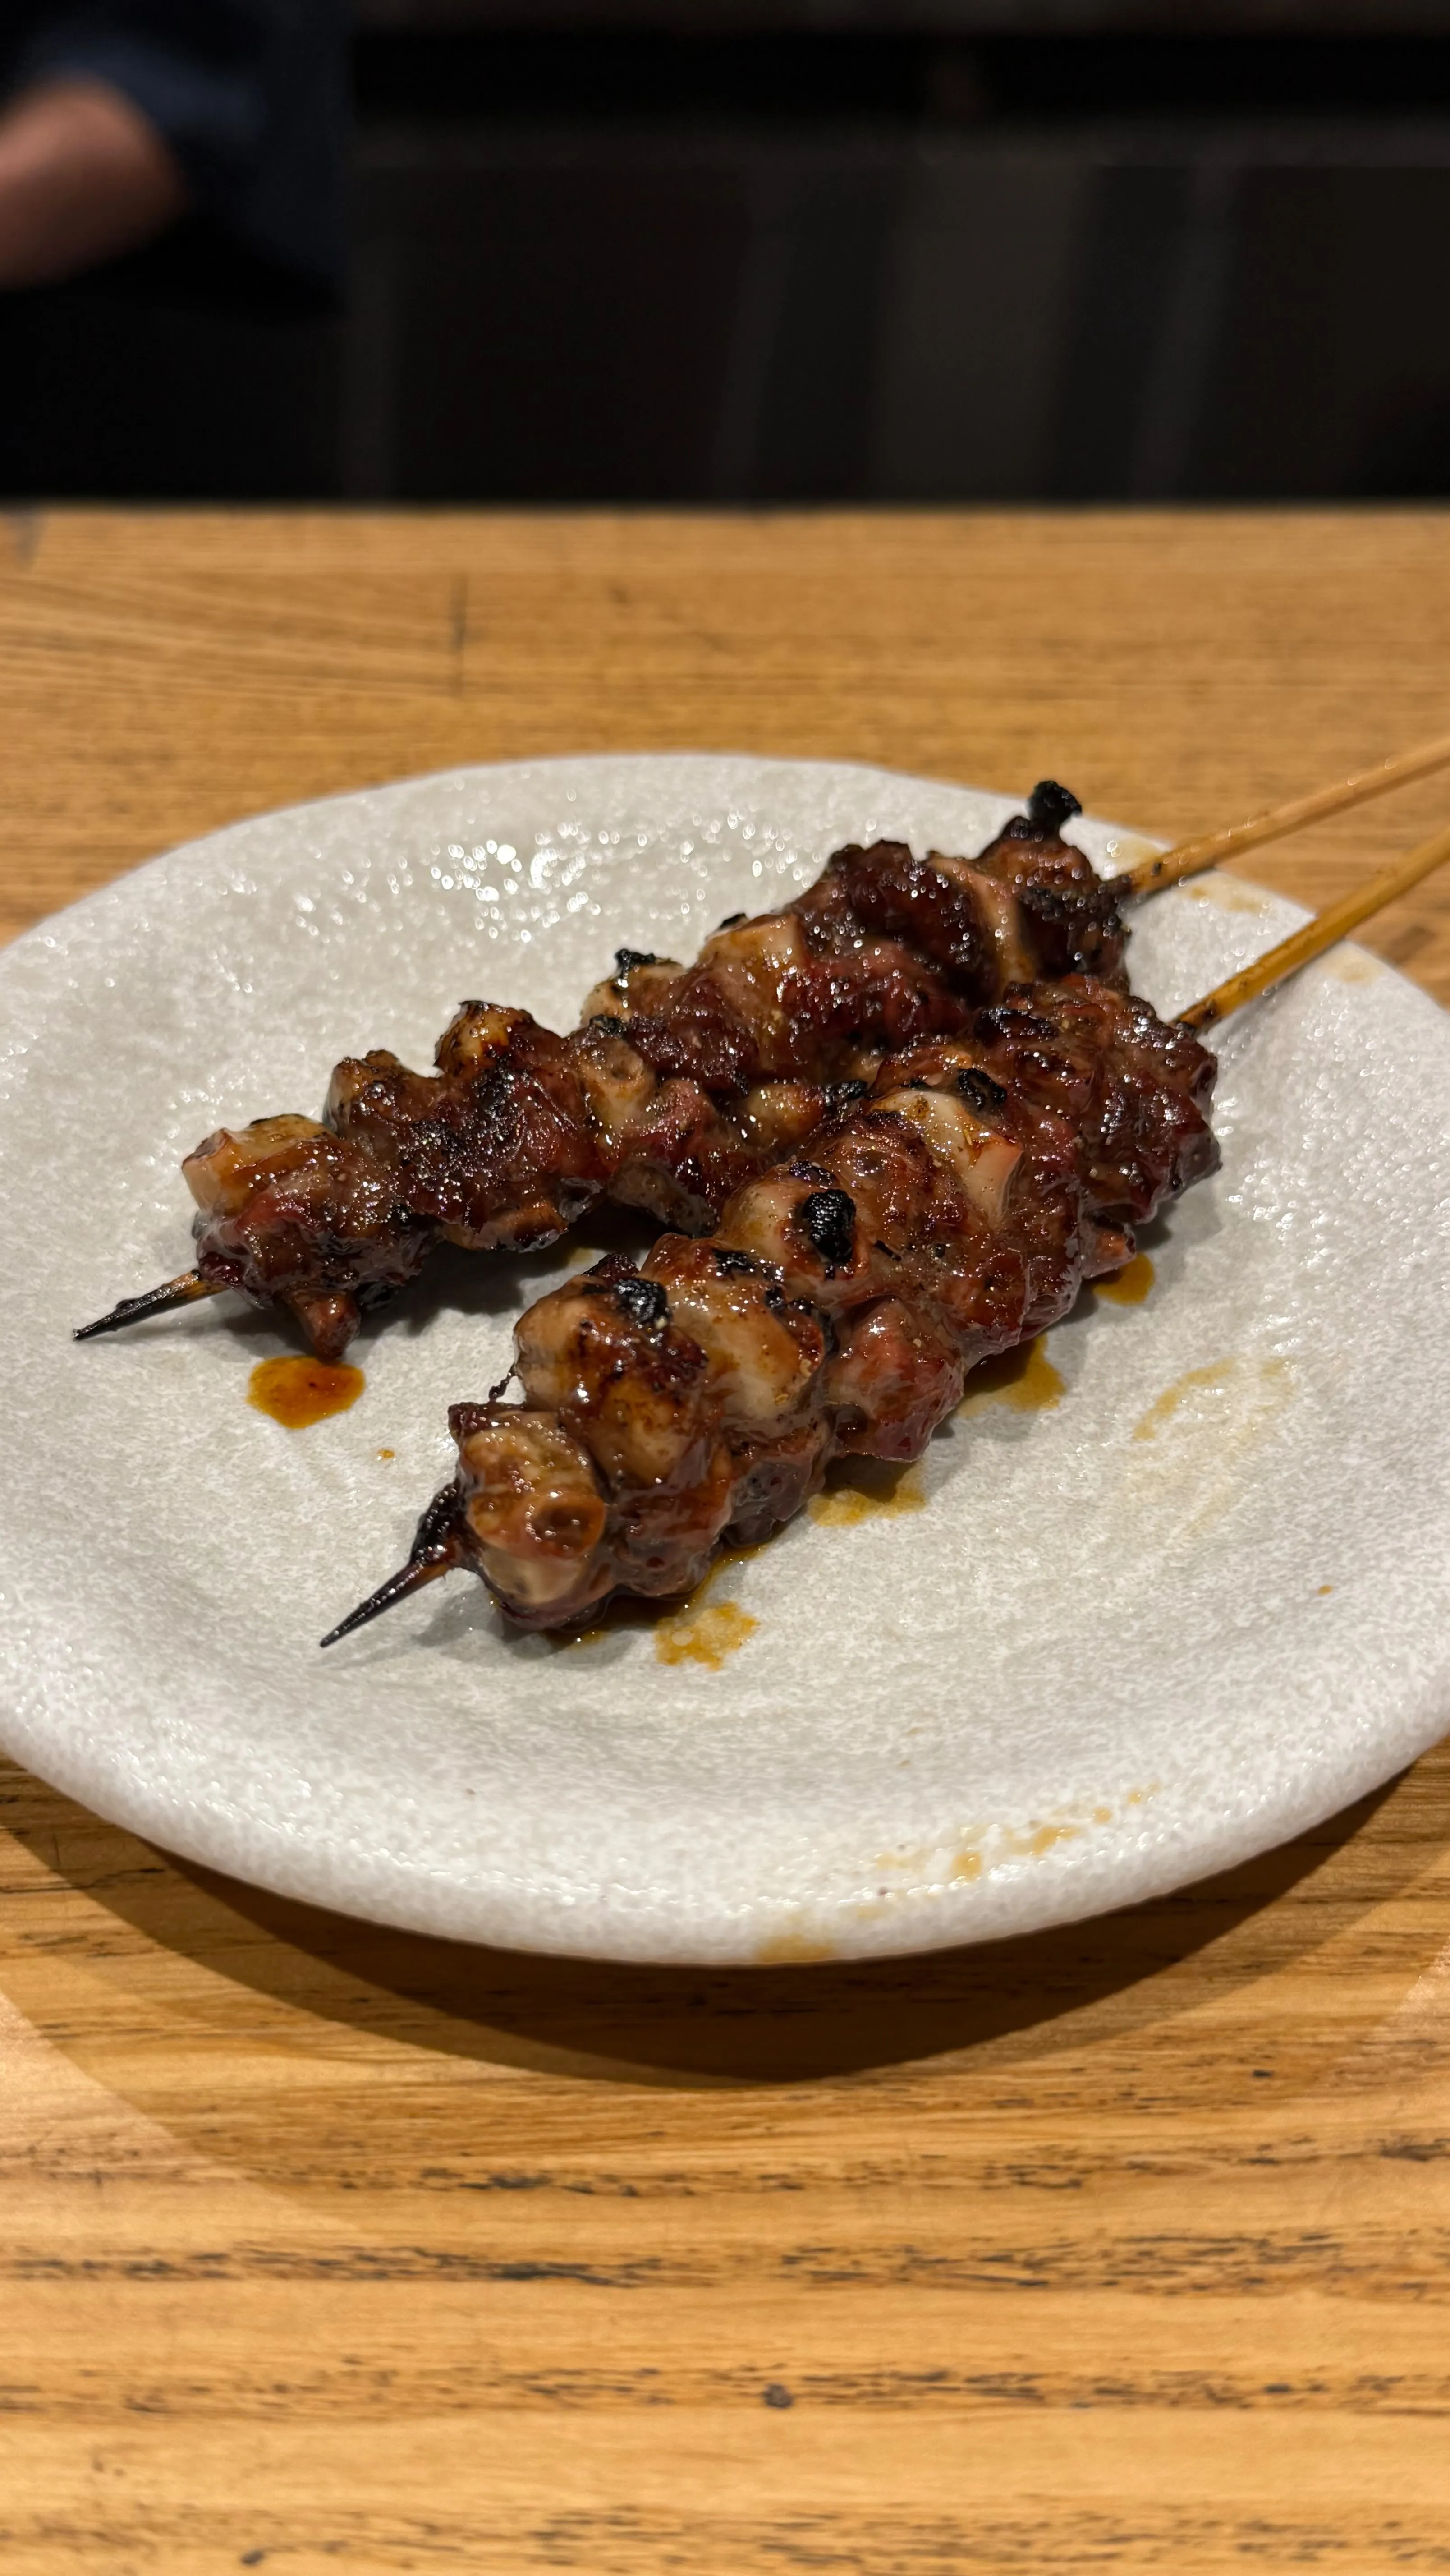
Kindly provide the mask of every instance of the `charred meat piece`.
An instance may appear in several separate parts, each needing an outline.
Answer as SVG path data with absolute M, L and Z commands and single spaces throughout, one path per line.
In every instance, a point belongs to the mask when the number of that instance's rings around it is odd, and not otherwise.
M 598 1194 L 606 1178 L 584 1089 L 565 1043 L 524 1013 L 472 1002 L 464 1004 L 438 1044 L 435 1075 L 417 1075 L 383 1052 L 342 1062 L 333 1076 L 324 1123 L 288 1116 L 214 1134 L 185 1159 L 182 1170 L 198 1206 L 196 1272 L 207 1289 L 236 1288 L 256 1303 L 277 1301 L 294 1313 L 320 1357 L 336 1358 L 353 1335 L 362 1312 L 415 1274 L 439 1236 L 478 1248 L 521 1248 L 555 1239 Z
M 883 842 L 836 852 L 820 879 L 793 906 L 819 946 L 853 948 L 863 929 L 908 942 L 914 953 L 946 973 L 954 990 L 979 1001 L 995 1000 L 1009 984 L 1084 972 L 1125 990 L 1126 930 L 1112 882 L 1100 879 L 1084 854 L 1061 839 L 1062 825 L 1080 809 L 1076 799 L 1054 782 L 1042 781 L 1034 790 L 1026 813 L 1012 820 L 974 861 L 931 853 L 919 859 L 903 844 Z

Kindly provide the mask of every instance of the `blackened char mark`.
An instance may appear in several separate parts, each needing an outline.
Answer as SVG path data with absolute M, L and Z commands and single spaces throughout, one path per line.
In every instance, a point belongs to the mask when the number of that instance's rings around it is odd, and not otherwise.
M 796 1218 L 830 1273 L 849 1265 L 853 1254 L 856 1212 L 854 1202 L 846 1192 L 836 1187 L 812 1192 L 799 1206 Z
M 654 1280 L 637 1275 L 618 1281 L 614 1291 L 617 1301 L 641 1329 L 662 1329 L 668 1324 L 669 1312 L 667 1295 L 663 1285 Z
M 1008 1098 L 1007 1088 L 978 1068 L 972 1067 L 960 1070 L 956 1077 L 956 1088 L 963 1099 L 980 1113 L 985 1114 L 1004 1105 Z
M 1063 823 L 1082 810 L 1078 800 L 1067 790 L 1051 780 L 1042 780 L 1033 788 L 1025 812 L 1010 819 L 1003 829 L 1001 838 L 1005 840 L 1059 842 Z
M 1028 799 L 1027 818 L 1035 831 L 1044 837 L 1059 837 L 1066 821 L 1083 810 L 1079 801 L 1069 790 L 1052 780 L 1046 778 L 1036 784 Z

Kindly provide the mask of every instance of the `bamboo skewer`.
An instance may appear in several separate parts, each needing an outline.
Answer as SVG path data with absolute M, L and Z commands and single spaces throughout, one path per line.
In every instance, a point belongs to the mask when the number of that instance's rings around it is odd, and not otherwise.
M 221 1292 L 219 1287 L 202 1279 L 196 1272 L 188 1272 L 151 1290 L 122 1300 L 109 1312 L 84 1326 L 73 1330 L 72 1338 L 80 1341 L 113 1331 L 188 1303 L 208 1298 Z
M 412 1548 L 404 1565 L 342 1620 L 319 1643 L 324 1648 L 334 1645 L 429 1583 L 450 1572 L 459 1560 L 457 1540 L 458 1496 L 451 1484 L 433 1498 L 419 1521 Z
M 1232 855 L 1280 837 L 1431 774 L 1450 763 L 1450 735 L 1412 749 L 1336 783 L 1270 809 L 1242 823 L 1184 841 L 1124 872 L 1112 881 L 1130 899 L 1161 891 L 1185 878 L 1206 871 Z
M 1387 869 L 1334 904 L 1178 1016 L 1183 1024 L 1196 1030 L 1205 1030 L 1261 995 L 1343 940 L 1353 929 L 1403 895 L 1450 858 L 1450 829 L 1448 825 Z

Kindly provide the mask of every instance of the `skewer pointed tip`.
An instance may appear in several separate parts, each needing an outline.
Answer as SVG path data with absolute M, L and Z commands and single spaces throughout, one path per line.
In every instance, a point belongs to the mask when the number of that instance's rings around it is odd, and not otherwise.
M 342 1640 L 449 1570 L 449 1560 L 435 1561 L 410 1559 L 320 1640 L 320 1647 L 324 1649 Z
M 207 1282 L 196 1272 L 188 1272 L 137 1296 L 122 1299 L 108 1313 L 73 1331 L 73 1340 L 84 1341 L 219 1293 L 219 1288 Z
M 434 1497 L 420 1519 L 409 1560 L 320 1640 L 322 1650 L 342 1640 L 432 1581 L 449 1572 L 460 1560 L 459 1519 L 460 1498 L 456 1487 L 450 1484 Z

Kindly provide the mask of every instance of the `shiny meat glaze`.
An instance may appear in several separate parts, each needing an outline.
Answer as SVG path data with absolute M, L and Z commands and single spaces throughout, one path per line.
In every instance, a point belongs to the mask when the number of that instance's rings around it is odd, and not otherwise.
M 382 1051 L 338 1065 L 322 1121 L 280 1117 L 212 1135 L 182 1165 L 198 1206 L 196 1269 L 205 1285 L 287 1305 L 321 1357 L 338 1357 L 362 1315 L 414 1275 L 439 1238 L 477 1249 L 522 1249 L 554 1240 L 603 1192 L 687 1234 L 707 1232 L 734 1191 L 793 1147 L 874 1077 L 885 1056 L 926 1040 L 959 1036 L 974 1006 L 998 998 L 1014 982 L 1086 968 L 1121 986 L 1125 935 L 1111 890 L 1059 835 L 1076 801 L 1047 781 L 987 852 L 971 863 L 886 843 L 838 851 L 814 886 L 777 913 L 721 925 L 692 967 L 621 949 L 613 976 L 589 994 L 579 1030 L 562 1039 L 519 1010 L 466 1002 L 439 1043 L 434 1074 L 416 1074 Z
M 338 1064 L 322 1122 L 294 1116 L 262 1120 L 240 1131 L 220 1130 L 187 1156 L 182 1168 L 196 1203 L 197 1270 L 210 1286 L 238 1289 L 255 1302 L 281 1301 L 297 1316 L 318 1356 L 333 1360 L 346 1348 L 365 1309 L 383 1301 L 417 1272 L 439 1238 L 480 1249 L 522 1249 L 551 1241 L 577 1218 L 606 1184 L 583 1087 L 566 1043 L 523 1012 L 467 1002 L 439 1042 L 435 1075 L 416 1075 L 383 1050 Z
M 1208 1116 L 1214 1061 L 1190 1034 L 1101 982 L 1077 976 L 1017 990 L 965 1017 L 959 1033 L 902 1051 L 882 1065 L 869 1096 L 824 1122 L 808 1145 L 740 1187 L 708 1241 L 665 1235 L 637 1269 L 615 1255 L 535 1304 L 517 1326 L 515 1370 L 523 1401 L 457 1405 L 449 1417 L 458 1448 L 458 1479 L 429 1509 L 411 1565 L 418 1581 L 461 1564 L 480 1574 L 513 1619 L 532 1628 L 576 1621 L 616 1591 L 667 1597 L 701 1578 L 718 1541 L 752 1542 L 801 1507 L 834 1456 L 914 1459 L 960 1398 L 968 1369 L 1059 1320 L 1085 1280 L 1121 1266 L 1134 1252 L 1133 1224 L 1217 1164 Z M 344 1629 L 388 1602 L 379 1594 Z M 408 1569 L 383 1594 L 400 1598 Z

